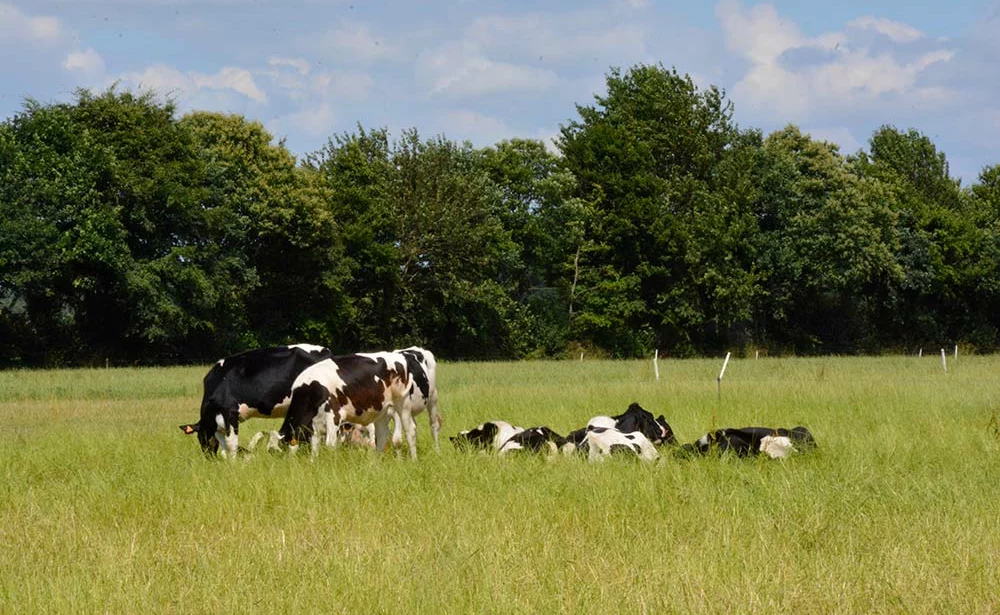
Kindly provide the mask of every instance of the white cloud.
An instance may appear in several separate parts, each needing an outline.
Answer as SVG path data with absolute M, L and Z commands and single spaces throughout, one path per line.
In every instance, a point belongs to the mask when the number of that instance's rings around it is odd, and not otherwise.
M 278 117 L 268 123 L 268 129 L 277 136 L 292 134 L 304 135 L 311 138 L 322 137 L 330 135 L 335 127 L 337 118 L 332 105 L 326 101 L 318 105 L 307 107 L 286 115 Z
M 198 89 L 204 88 L 224 90 L 229 89 L 241 94 L 259 103 L 264 103 L 267 99 L 266 94 L 258 88 L 249 70 L 232 67 L 224 67 L 212 76 L 195 72 L 188 72 Z
M 532 13 L 517 15 L 496 15 L 478 18 L 466 30 L 464 39 L 483 50 L 532 61 L 577 63 L 595 58 L 621 58 L 628 63 L 648 60 L 647 40 L 652 36 L 652 30 L 644 21 L 627 19 L 620 21 L 605 13 L 596 11 L 579 11 L 566 14 L 550 14 Z
M 232 67 L 224 67 L 213 75 L 191 71 L 184 72 L 164 64 L 156 64 L 136 73 L 128 73 L 122 76 L 122 80 L 139 88 L 151 89 L 168 96 L 191 96 L 203 90 L 228 91 L 235 92 L 258 103 L 266 102 L 267 96 L 256 84 L 249 70 Z
M 921 74 L 931 66 L 950 62 L 956 53 L 938 42 L 938 48 L 925 50 L 918 55 L 897 46 L 924 38 L 919 31 L 907 25 L 882 19 L 866 18 L 852 21 L 844 31 L 827 33 L 817 37 L 806 37 L 794 22 L 782 19 L 771 4 L 761 4 L 746 10 L 738 0 L 722 0 L 716 8 L 727 47 L 749 63 L 749 67 L 734 88 L 734 99 L 748 102 L 759 114 L 778 114 L 784 121 L 803 122 L 824 114 L 851 113 L 895 103 L 906 97 L 906 103 L 932 105 L 949 101 L 950 93 L 944 88 L 920 84 Z M 897 47 L 875 49 L 852 36 L 860 30 L 874 30 L 888 37 Z
M 105 69 L 105 64 L 103 58 L 93 48 L 89 48 L 83 51 L 71 52 L 66 58 L 63 67 L 70 71 L 77 71 L 89 76 L 97 76 L 102 75 Z
M 33 43 L 53 44 L 67 39 L 67 33 L 65 29 L 57 18 L 48 16 L 30 16 L 20 11 L 16 6 L 5 3 L 0 3 L 0 40 L 9 41 L 21 41 Z
M 307 60 L 300 58 L 281 58 L 272 56 L 268 58 L 268 65 L 274 67 L 281 67 L 286 66 L 294 68 L 300 75 L 307 75 L 311 69 L 311 65 Z
M 894 42 L 899 43 L 912 42 L 923 38 L 923 33 L 909 25 L 884 18 L 878 18 L 871 16 L 866 16 L 852 21 L 847 24 L 848 28 L 868 30 L 872 30 L 886 36 Z
M 429 95 L 459 98 L 471 98 L 499 93 L 530 92 L 540 92 L 550 89 L 559 81 L 556 73 L 551 70 L 491 60 L 484 55 L 477 45 L 468 41 L 464 41 L 445 45 L 433 50 L 423 52 L 417 59 L 416 68 L 417 79 Z
M 374 34 L 366 24 L 355 22 L 343 22 L 337 27 L 329 31 L 320 38 L 318 45 L 320 49 L 337 57 L 356 62 L 371 63 L 383 60 L 397 60 L 402 59 L 403 55 L 402 49 L 390 43 L 387 38 Z M 308 46 L 314 46 L 314 42 L 308 41 Z
M 804 128 L 803 132 L 810 135 L 814 140 L 824 141 L 833 143 L 839 146 L 841 153 L 848 154 L 854 153 L 861 148 L 861 142 L 857 140 L 849 129 L 845 127 L 831 127 L 827 128 Z

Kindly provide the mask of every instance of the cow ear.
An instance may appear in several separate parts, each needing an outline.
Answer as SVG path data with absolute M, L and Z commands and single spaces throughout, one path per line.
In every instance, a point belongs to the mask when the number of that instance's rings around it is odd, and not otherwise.
M 198 430 L 196 424 L 187 424 L 185 425 L 181 425 L 180 428 L 185 434 L 189 435 L 197 432 Z

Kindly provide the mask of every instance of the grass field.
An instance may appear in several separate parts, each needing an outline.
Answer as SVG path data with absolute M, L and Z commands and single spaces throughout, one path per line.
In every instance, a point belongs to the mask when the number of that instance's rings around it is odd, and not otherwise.
M 568 432 L 596 414 L 621 413 L 632 400 L 667 418 L 682 441 L 691 442 L 711 427 L 716 412 L 719 426 L 809 426 L 820 449 L 786 460 L 672 457 L 651 465 L 620 458 L 592 465 L 578 459 L 499 458 L 458 453 L 445 438 L 439 455 L 433 453 L 425 415 L 418 417 L 420 461 L 356 450 L 326 450 L 315 460 L 261 454 L 237 462 L 208 461 L 176 426 L 196 419 L 203 368 L 133 369 L 0 372 L 0 613 L 965 613 L 1000 613 L 1000 439 L 991 420 L 1000 410 L 1000 357 L 968 356 L 950 362 L 944 374 L 938 357 L 906 357 L 732 360 L 727 370 L 718 407 L 715 389 L 721 360 L 660 361 L 661 381 L 654 381 L 651 362 L 542 362 L 438 365 L 445 437 L 494 417 Z M 241 439 L 278 424 L 258 419 L 245 424 Z

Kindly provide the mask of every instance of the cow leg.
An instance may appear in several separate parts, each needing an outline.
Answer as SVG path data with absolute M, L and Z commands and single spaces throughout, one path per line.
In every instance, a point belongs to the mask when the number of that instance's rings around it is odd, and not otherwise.
M 405 433 L 411 459 L 417 460 L 416 433 L 416 425 L 408 403 L 404 403 L 401 408 L 397 408 L 396 415 L 397 426 L 402 423 L 402 428 Z
M 223 414 L 216 414 L 216 419 L 217 429 L 215 434 L 220 446 L 220 452 L 223 457 L 227 457 L 236 458 L 238 447 L 238 432 L 233 424 L 227 425 Z
M 403 426 L 398 414 L 394 410 L 390 410 L 393 420 L 393 424 L 392 445 L 395 447 L 401 446 L 403 441 L 403 436 L 402 434 Z
M 375 447 L 377 451 L 381 453 L 384 452 L 389 439 L 389 429 L 388 425 L 389 417 L 389 412 L 386 409 L 375 418 Z
M 436 392 L 435 392 L 428 404 L 428 413 L 434 449 L 436 452 L 440 452 L 439 443 L 439 436 L 442 420 L 438 410 L 437 403 Z

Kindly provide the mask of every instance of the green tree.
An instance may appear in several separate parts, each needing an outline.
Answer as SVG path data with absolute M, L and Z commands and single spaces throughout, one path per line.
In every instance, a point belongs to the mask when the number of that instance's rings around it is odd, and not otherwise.
M 757 238 L 763 289 L 757 309 L 773 344 L 802 352 L 851 352 L 876 349 L 881 342 L 877 321 L 885 315 L 887 286 L 901 277 L 893 256 L 898 242 L 894 233 L 895 216 L 887 201 L 888 194 L 878 182 L 857 177 L 834 144 L 813 140 L 793 125 L 769 135 L 764 144 L 764 163 L 756 209 L 761 230 Z
M 595 217 L 587 236 L 593 241 L 580 275 L 579 308 L 575 313 L 575 331 L 621 355 L 636 355 L 658 345 L 678 355 L 718 349 L 732 342 L 734 332 L 748 322 L 755 288 L 752 257 L 748 249 L 755 224 L 749 204 L 738 188 L 747 169 L 747 148 L 754 148 L 754 134 L 742 134 L 732 120 L 732 105 L 715 86 L 700 91 L 689 77 L 659 66 L 639 65 L 624 73 L 614 68 L 607 77 L 607 95 L 597 96 L 595 106 L 576 106 L 581 119 L 562 127 L 559 142 L 567 167 L 579 179 L 579 198 L 595 205 Z
M 335 343 L 348 323 L 346 298 L 342 290 L 349 274 L 343 262 L 339 229 L 326 203 L 326 193 L 314 171 L 296 166 L 296 160 L 282 144 L 272 145 L 272 136 L 258 123 L 236 115 L 196 112 L 182 118 L 179 125 L 192 136 L 199 160 L 204 164 L 206 174 L 200 208 L 214 245 L 200 247 L 216 266 L 246 273 L 244 287 L 229 290 L 229 300 L 246 324 L 234 320 L 229 335 L 239 347 L 303 341 L 325 344 Z
M 902 272 L 902 280 L 892 288 L 892 321 L 885 324 L 895 338 L 909 345 L 944 344 L 967 339 L 973 330 L 977 303 L 976 288 L 986 265 L 980 257 L 989 250 L 985 243 L 987 236 L 977 226 L 971 199 L 960 190 L 959 181 L 951 177 L 945 155 L 937 150 L 929 138 L 915 130 L 902 132 L 891 126 L 884 126 L 875 131 L 870 141 L 870 154 L 862 153 L 854 163 L 858 174 L 881 182 L 889 192 L 887 201 L 893 205 L 897 215 L 897 232 L 901 243 L 894 256 Z

